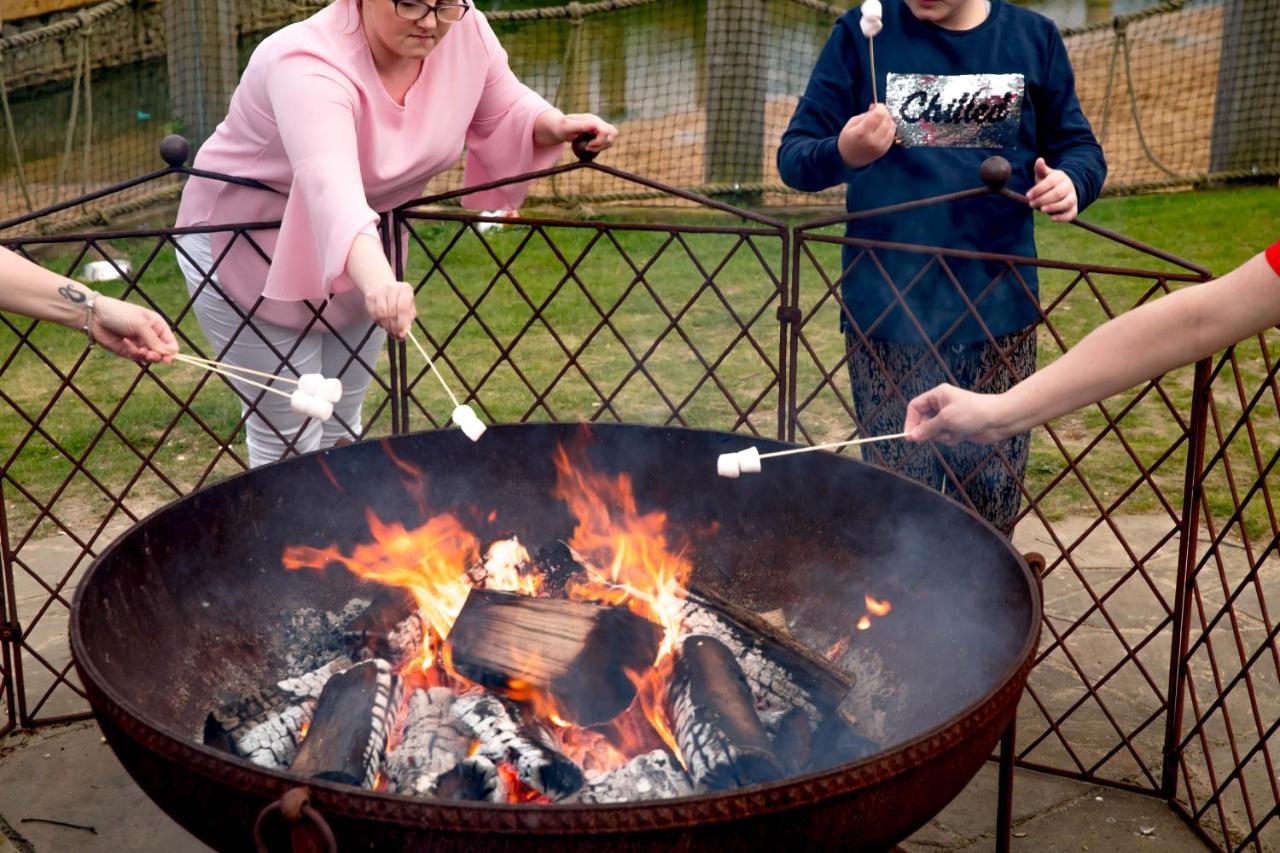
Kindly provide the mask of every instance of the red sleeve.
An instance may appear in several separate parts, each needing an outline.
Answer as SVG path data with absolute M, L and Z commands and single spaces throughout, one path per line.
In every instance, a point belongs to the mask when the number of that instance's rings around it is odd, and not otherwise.
M 1266 258 L 1275 272 L 1280 276 L 1280 241 L 1278 241 L 1268 248 L 1265 253 Z

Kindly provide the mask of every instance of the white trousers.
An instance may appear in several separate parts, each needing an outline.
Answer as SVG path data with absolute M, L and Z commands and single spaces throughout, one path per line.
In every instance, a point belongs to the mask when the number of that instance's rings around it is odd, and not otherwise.
M 341 379 L 344 394 L 334 406 L 334 416 L 324 424 L 291 410 L 289 399 L 231 379 L 241 401 L 242 414 L 246 414 L 246 435 L 250 464 L 255 467 L 281 459 L 291 450 L 301 453 L 332 446 L 340 437 L 359 438 L 362 427 L 362 402 L 373 376 L 351 354 L 356 350 L 364 363 L 375 367 L 386 333 L 377 327 L 364 339 L 371 326 L 358 325 L 332 332 L 318 322 L 309 334 L 300 336 L 300 331 L 255 320 L 241 329 L 242 319 L 236 308 L 210 284 L 197 294 L 192 307 L 217 359 L 235 365 L 278 375 L 296 377 L 308 372 Z M 177 260 L 191 294 L 195 294 L 213 261 L 209 234 L 187 234 L 176 239 L 191 261 L 178 251 Z M 253 377 L 289 393 L 296 389 L 295 384 Z

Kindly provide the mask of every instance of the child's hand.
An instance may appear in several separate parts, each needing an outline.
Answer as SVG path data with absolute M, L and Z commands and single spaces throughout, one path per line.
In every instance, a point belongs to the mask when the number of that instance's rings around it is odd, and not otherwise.
M 1077 216 L 1077 195 L 1074 183 L 1068 175 L 1061 170 L 1049 168 L 1043 158 L 1038 158 L 1035 165 L 1036 184 L 1026 193 L 1030 207 L 1048 213 L 1054 221 L 1069 222 Z
M 887 108 L 882 104 L 875 104 L 865 113 L 853 116 L 840 132 L 838 139 L 838 149 L 842 158 L 850 167 L 857 168 L 868 165 L 883 156 L 892 145 L 897 132 L 896 125 Z

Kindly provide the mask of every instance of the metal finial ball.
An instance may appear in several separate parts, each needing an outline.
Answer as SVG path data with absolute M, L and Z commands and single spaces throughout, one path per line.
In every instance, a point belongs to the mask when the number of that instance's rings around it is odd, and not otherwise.
M 992 156 L 983 161 L 980 168 L 980 178 L 991 191 L 998 191 L 1004 188 L 1011 176 L 1012 170 L 1010 163 L 1003 156 Z
M 180 135 L 174 134 L 165 137 L 160 143 L 159 148 L 160 155 L 167 165 L 174 169 L 185 165 L 191 154 L 191 146 L 187 139 Z
M 587 163 L 593 161 L 599 152 L 588 150 L 586 145 L 595 139 L 595 134 L 588 132 L 579 135 L 574 139 L 571 146 L 574 154 L 580 162 Z

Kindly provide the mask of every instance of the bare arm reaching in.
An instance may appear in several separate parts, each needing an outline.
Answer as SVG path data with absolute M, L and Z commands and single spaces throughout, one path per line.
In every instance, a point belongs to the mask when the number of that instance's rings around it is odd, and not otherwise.
M 1189 287 L 1134 309 L 1101 325 L 1057 361 L 1002 394 L 977 394 L 946 385 L 938 386 L 910 401 L 904 429 L 914 441 L 934 440 L 947 444 L 968 441 L 990 444 L 1196 360 L 1280 323 L 1280 246 L 1279 242 L 1226 275 L 1205 284 Z

